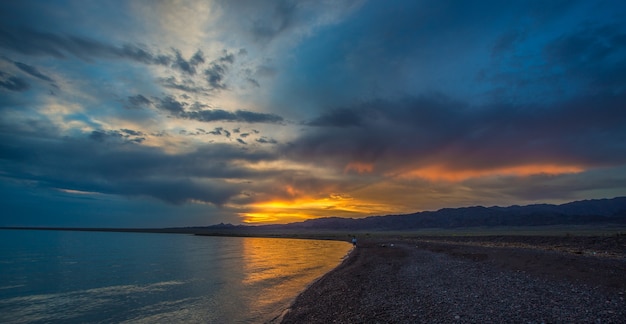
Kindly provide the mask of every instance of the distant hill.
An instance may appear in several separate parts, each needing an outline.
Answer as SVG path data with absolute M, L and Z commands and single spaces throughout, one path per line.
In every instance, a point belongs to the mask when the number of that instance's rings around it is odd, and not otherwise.
M 362 218 L 327 217 L 286 224 L 253 226 L 245 225 L 219 224 L 208 226 L 161 228 L 65 228 L 43 227 L 0 227 L 2 229 L 59 230 L 132 232 L 181 233 L 204 235 L 238 236 L 279 235 L 293 233 L 301 234 L 312 233 L 366 231 L 370 232 L 383 231 L 408 231 L 433 228 L 442 229 L 456 229 L 478 227 L 548 226 L 553 225 L 626 225 L 626 196 L 615 198 L 577 201 L 559 205 L 545 204 L 537 204 L 524 206 L 494 207 L 477 206 L 460 208 L 446 208 L 435 211 L 427 211 L 401 215 L 374 216 Z
M 446 208 L 435 211 L 426 211 L 403 215 L 374 216 L 356 219 L 352 218 L 330 217 L 307 220 L 302 222 L 279 225 L 270 225 L 256 226 L 257 229 L 274 230 L 346 230 L 389 231 L 414 230 L 428 228 L 449 228 L 511 226 L 579 225 L 594 224 L 626 224 L 626 197 L 618 197 L 611 199 L 603 199 L 576 201 L 560 205 L 540 204 L 522 206 L 496 207 L 485 207 L 479 206 L 459 208 Z

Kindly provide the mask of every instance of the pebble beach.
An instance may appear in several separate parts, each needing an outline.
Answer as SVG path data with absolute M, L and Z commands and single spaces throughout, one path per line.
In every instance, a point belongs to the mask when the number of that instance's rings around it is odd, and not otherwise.
M 626 323 L 626 258 L 625 237 L 619 237 L 591 241 L 573 238 L 527 239 L 523 238 L 451 239 L 390 238 L 362 239 L 342 264 L 309 286 L 283 315 L 281 323 Z

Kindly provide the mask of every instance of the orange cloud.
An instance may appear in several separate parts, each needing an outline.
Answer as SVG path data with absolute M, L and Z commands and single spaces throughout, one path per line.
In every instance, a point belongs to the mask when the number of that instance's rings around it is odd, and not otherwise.
M 533 164 L 527 165 L 507 167 L 485 170 L 454 170 L 439 166 L 429 166 L 411 170 L 400 175 L 400 177 L 420 178 L 432 181 L 439 181 L 458 182 L 474 178 L 497 176 L 526 176 L 542 174 L 555 175 L 573 173 L 579 173 L 584 171 L 583 167 L 576 166 L 545 164 Z
M 348 163 L 344 169 L 344 172 L 354 171 L 360 174 L 365 173 L 370 173 L 374 170 L 374 165 L 372 163 L 354 162 L 350 162 L 352 163 Z

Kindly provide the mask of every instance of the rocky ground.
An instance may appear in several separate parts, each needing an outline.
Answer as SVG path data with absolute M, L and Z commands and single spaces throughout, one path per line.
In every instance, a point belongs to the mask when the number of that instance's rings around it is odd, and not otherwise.
M 321 278 L 300 295 L 283 318 L 284 323 L 626 323 L 626 237 L 620 236 L 591 238 L 587 237 L 494 237 L 439 237 L 417 238 L 361 239 L 358 246 L 338 268 Z

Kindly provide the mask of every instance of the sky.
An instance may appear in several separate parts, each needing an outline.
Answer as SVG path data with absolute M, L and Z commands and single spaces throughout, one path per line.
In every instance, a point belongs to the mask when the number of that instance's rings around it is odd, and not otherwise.
M 199 226 L 221 223 L 244 224 L 286 223 L 327 216 L 353 217 L 407 213 L 451 207 L 552 203 L 626 196 L 626 19 L 626 1 L 355 1 L 210 0 L 204 1 L 24 1 L 0 1 L 0 226 L 156 227 Z

